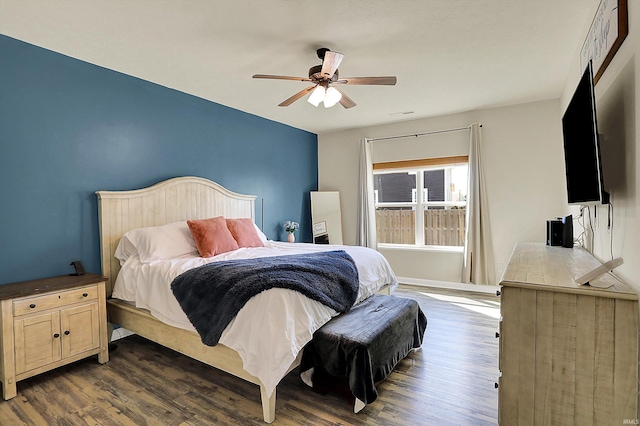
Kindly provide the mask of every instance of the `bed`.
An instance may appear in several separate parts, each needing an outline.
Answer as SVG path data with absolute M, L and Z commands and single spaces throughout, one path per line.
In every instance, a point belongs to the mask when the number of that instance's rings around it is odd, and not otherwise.
M 144 263 L 134 254 L 123 262 L 121 238 L 130 231 L 145 228 L 163 226 L 183 221 L 205 219 L 222 216 L 229 219 L 248 218 L 255 222 L 255 196 L 234 193 L 211 181 L 196 177 L 181 177 L 168 180 L 146 188 L 127 191 L 98 191 L 102 274 L 107 277 L 107 305 L 110 321 L 150 340 L 260 386 L 264 422 L 271 423 L 275 418 L 276 384 L 289 372 L 299 365 L 303 347 L 312 337 L 312 333 L 338 313 L 326 307 L 319 307 L 317 302 L 311 303 L 290 290 L 276 289 L 265 291 L 252 298 L 225 330 L 218 344 L 211 346 L 202 343 L 202 339 L 180 310 L 170 296 L 163 296 L 162 302 L 154 303 L 137 299 L 145 290 L 132 289 L 126 285 L 139 284 L 154 296 L 170 285 L 166 281 L 192 266 L 205 262 L 196 255 L 186 255 L 181 258 Z M 361 282 L 367 281 L 358 289 L 358 302 L 375 293 L 389 294 L 397 282 L 387 262 L 378 252 L 361 247 L 333 246 L 265 241 L 266 256 L 297 254 L 340 249 L 352 256 L 358 266 Z M 298 324 L 295 341 L 284 357 L 276 345 L 266 362 L 257 362 L 256 353 L 260 353 L 259 347 L 249 346 L 242 339 L 253 341 L 250 333 L 262 333 L 246 326 L 248 320 L 253 323 L 271 323 L 273 328 L 286 327 L 292 323 Z M 223 255 L 224 260 L 248 257 L 261 257 L 260 248 L 242 249 Z M 273 314 L 291 310 L 293 318 Z M 251 315 L 257 312 L 264 316 L 259 319 Z M 303 314 L 294 311 L 300 304 Z M 164 315 L 171 311 L 175 315 Z M 156 283 L 163 280 L 162 286 Z

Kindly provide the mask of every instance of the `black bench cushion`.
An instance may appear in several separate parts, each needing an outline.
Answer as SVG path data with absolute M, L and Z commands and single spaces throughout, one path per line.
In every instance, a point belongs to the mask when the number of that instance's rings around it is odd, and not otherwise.
M 397 363 L 405 357 L 411 349 L 420 347 L 428 321 L 415 300 L 387 295 L 374 295 L 349 311 L 334 318 L 315 332 L 312 340 L 304 349 L 300 367 L 301 374 L 312 368 L 320 368 L 334 376 L 345 376 L 348 380 L 349 387 L 353 395 L 366 404 L 373 402 L 377 397 L 375 383 L 384 379 L 389 375 Z

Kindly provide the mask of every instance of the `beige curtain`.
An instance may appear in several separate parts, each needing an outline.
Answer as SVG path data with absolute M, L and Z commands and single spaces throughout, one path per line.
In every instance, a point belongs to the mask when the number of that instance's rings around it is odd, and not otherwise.
M 374 196 L 372 150 L 371 144 L 368 139 L 364 138 L 360 140 L 359 179 L 359 184 L 357 210 L 357 216 L 356 245 L 377 249 L 376 226 Z
M 481 123 L 475 123 L 471 125 L 469 154 L 469 170 L 466 224 L 462 279 L 463 283 L 495 285 L 494 261 L 487 199 L 484 182 L 481 158 Z

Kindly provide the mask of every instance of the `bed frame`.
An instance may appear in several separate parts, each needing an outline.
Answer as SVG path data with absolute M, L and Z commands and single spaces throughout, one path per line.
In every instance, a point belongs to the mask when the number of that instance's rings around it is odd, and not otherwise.
M 113 254 L 122 235 L 131 229 L 162 225 L 173 222 L 192 219 L 203 219 L 218 216 L 229 218 L 251 218 L 255 221 L 255 196 L 234 193 L 211 181 L 197 177 L 180 177 L 167 180 L 147 188 L 127 191 L 98 191 L 101 254 L 103 275 L 107 277 L 106 287 L 107 297 L 111 297 L 114 282 L 121 266 Z M 157 343 L 260 386 L 264 422 L 271 423 L 275 418 L 276 390 L 269 396 L 260 380 L 243 369 L 241 359 L 237 352 L 221 344 L 209 346 L 203 344 L 198 333 L 166 325 L 152 316 L 148 311 L 119 300 L 109 299 L 107 303 L 109 321 Z M 300 355 L 290 367 L 289 372 L 299 365 Z

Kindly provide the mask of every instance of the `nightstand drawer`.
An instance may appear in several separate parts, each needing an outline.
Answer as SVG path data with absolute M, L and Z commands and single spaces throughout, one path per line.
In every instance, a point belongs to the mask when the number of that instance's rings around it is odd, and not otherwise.
M 89 300 L 96 300 L 98 297 L 97 287 L 95 285 L 76 289 L 51 293 L 39 296 L 23 298 L 14 300 L 13 304 L 14 316 L 18 316 L 57 308 L 63 306 Z

